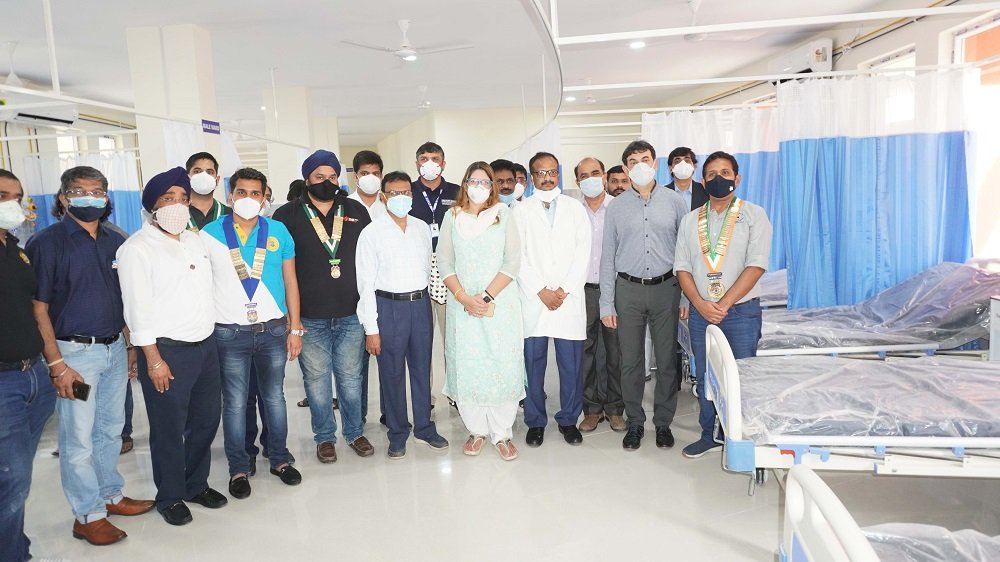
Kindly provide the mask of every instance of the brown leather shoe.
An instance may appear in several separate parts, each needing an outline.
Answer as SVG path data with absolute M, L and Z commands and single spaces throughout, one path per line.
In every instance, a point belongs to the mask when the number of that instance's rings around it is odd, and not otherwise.
M 621 432 L 627 430 L 627 425 L 625 420 L 623 416 L 619 415 L 612 415 L 608 416 L 608 420 L 613 431 Z
M 349 444 L 351 448 L 355 451 L 358 456 L 365 457 L 372 456 L 375 451 L 373 447 L 366 437 L 362 436 Z
M 74 538 L 85 540 L 91 544 L 97 546 L 103 546 L 116 543 L 127 537 L 126 533 L 109 522 L 106 517 L 86 524 L 82 524 L 77 521 L 74 522 L 72 534 Z
M 578 429 L 582 432 L 590 432 L 594 431 L 602 420 L 604 419 L 602 415 L 598 414 L 586 414 Z
M 137 500 L 126 497 L 116 504 L 106 504 L 107 513 L 112 515 L 133 516 L 143 514 L 152 510 L 155 506 L 155 502 L 151 500 Z
M 337 461 L 337 456 L 334 443 L 330 442 L 324 442 L 317 445 L 317 457 L 321 463 L 333 463 Z

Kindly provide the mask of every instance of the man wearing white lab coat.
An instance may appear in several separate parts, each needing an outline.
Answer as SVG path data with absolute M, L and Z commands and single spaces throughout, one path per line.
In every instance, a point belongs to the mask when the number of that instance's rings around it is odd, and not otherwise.
M 521 268 L 518 277 L 522 306 L 525 340 L 524 349 L 528 386 L 524 409 L 527 432 L 526 443 L 534 448 L 541 445 L 548 420 L 545 408 L 544 382 L 549 338 L 554 340 L 560 385 L 560 411 L 554 416 L 567 444 L 582 443 L 582 435 L 576 426 L 582 411 L 583 382 L 581 368 L 583 345 L 586 338 L 586 309 L 584 287 L 588 271 L 591 246 L 591 231 L 590 222 L 582 203 L 559 192 L 559 161 L 550 153 L 537 153 L 528 164 L 536 189 L 534 195 L 512 209 L 522 240 Z

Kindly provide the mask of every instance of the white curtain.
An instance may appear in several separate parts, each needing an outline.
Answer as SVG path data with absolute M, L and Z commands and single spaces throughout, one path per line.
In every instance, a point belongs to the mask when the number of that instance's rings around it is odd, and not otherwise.
M 60 189 L 60 175 L 67 169 L 78 166 L 90 166 L 102 172 L 109 181 L 109 191 L 141 191 L 141 186 L 139 178 L 136 154 L 132 151 L 117 150 L 80 153 L 56 153 L 36 154 L 25 157 L 23 185 L 29 195 L 55 194 Z
M 749 106 L 745 108 L 715 110 L 677 111 L 669 113 L 647 114 L 642 115 L 641 138 L 652 144 L 659 157 L 665 158 L 672 149 L 681 146 L 690 147 L 698 156 L 721 150 L 734 154 L 740 153 L 773 152 L 778 151 L 778 132 L 776 122 L 776 112 L 774 108 Z

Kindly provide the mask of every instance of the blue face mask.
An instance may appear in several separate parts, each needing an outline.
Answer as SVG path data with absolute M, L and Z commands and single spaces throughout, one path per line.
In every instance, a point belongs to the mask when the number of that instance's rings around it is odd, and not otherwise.
M 510 206 L 515 199 L 513 191 L 512 193 L 504 195 L 506 194 L 501 193 L 499 197 L 501 202 L 506 205 Z
M 81 196 L 83 197 L 70 198 L 68 212 L 81 221 L 86 222 L 93 222 L 98 220 L 104 215 L 107 204 L 107 199 L 90 196 Z
M 107 204 L 107 199 L 102 197 L 84 196 L 69 199 L 70 207 L 90 207 L 104 209 Z
M 412 197 L 401 195 L 397 195 L 388 199 L 386 204 L 387 210 L 397 217 L 402 218 L 406 217 L 409 213 L 412 207 Z

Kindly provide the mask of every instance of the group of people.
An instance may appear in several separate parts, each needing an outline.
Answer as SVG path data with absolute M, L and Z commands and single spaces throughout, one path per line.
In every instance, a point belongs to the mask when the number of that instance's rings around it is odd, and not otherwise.
M 647 142 L 635 140 L 622 152 L 622 164 L 608 169 L 597 158 L 585 158 L 572 169 L 583 200 L 563 192 L 562 168 L 555 154 L 540 152 L 524 167 L 504 159 L 470 164 L 458 185 L 444 180 L 445 150 L 431 141 L 416 149 L 417 179 L 401 171 L 385 173 L 379 154 L 362 150 L 351 162 L 358 189 L 350 195 L 342 186 L 342 165 L 334 153 L 319 149 L 302 162 L 302 183 L 293 186 L 287 202 L 274 208 L 266 176 L 246 167 L 230 175 L 226 206 L 215 197 L 220 181 L 218 161 L 206 152 L 151 178 L 140 194 L 146 222 L 130 237 L 109 223 L 108 181 L 98 170 L 81 165 L 63 173 L 56 205 L 62 219 L 31 237 L 23 251 L 9 231 L 23 221 L 23 189 L 15 175 L 0 170 L 0 290 L 6 304 L 0 308 L 0 511 L 0 559 L 29 559 L 23 521 L 33 459 L 45 421 L 58 409 L 61 484 L 74 515 L 73 536 L 102 546 L 126 537 L 107 517 L 139 515 L 156 508 L 167 523 L 180 526 L 193 520 L 186 503 L 221 508 L 228 499 L 209 485 L 210 449 L 221 422 L 229 471 L 228 493 L 239 500 L 250 496 L 258 451 L 268 460 L 270 472 L 288 486 L 303 480 L 287 447 L 288 423 L 283 388 L 286 362 L 299 360 L 319 462 L 335 463 L 339 408 L 342 438 L 354 453 L 366 458 L 376 451 L 365 435 L 369 357 L 376 356 L 381 420 L 387 427 L 389 460 L 405 458 L 409 435 L 437 451 L 450 447 L 432 421 L 432 346 L 435 324 L 445 343 L 444 393 L 470 432 L 462 452 L 477 456 L 488 442 L 505 461 L 519 457 L 512 429 L 522 401 L 529 448 L 542 445 L 548 420 L 544 383 L 550 338 L 554 344 L 559 386 L 556 426 L 566 442 L 575 445 L 606 419 L 629 452 L 639 448 L 644 435 L 645 337 L 649 331 L 659 363 L 652 400 L 657 447 L 673 447 L 672 425 L 680 382 L 675 345 L 678 320 L 689 321 L 699 370 L 704 368 L 704 333 L 708 323 L 721 326 L 739 357 L 753 355 L 761 332 L 756 282 L 767 267 L 771 230 L 762 208 L 734 196 L 741 180 L 735 157 L 716 151 L 701 165 L 704 184 L 693 182 L 696 156 L 681 146 L 666 158 L 674 182 L 658 186 L 656 150 Z M 149 421 L 149 444 L 156 495 L 151 501 L 128 498 L 118 469 L 130 378 L 139 379 Z M 702 437 L 683 451 L 695 458 L 717 447 L 713 409 L 699 377 Z M 261 451 L 255 446 L 257 409 L 261 417 Z M 529 176 L 535 190 L 525 198 Z

